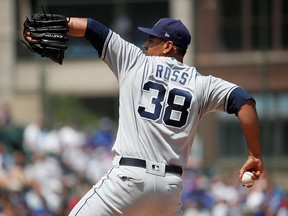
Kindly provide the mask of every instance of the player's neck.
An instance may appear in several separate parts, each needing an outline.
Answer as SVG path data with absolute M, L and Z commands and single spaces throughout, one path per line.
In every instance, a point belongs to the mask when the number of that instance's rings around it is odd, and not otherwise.
M 184 56 L 174 53 L 169 53 L 169 54 L 165 56 L 170 57 L 171 57 L 182 63 L 183 63 Z

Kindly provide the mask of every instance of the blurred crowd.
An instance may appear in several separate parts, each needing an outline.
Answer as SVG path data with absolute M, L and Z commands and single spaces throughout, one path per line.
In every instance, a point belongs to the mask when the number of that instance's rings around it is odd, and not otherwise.
M 187 169 L 184 176 L 183 207 L 185 210 L 184 216 L 288 216 L 288 201 L 284 192 L 281 187 L 279 187 L 267 173 L 264 173 L 260 180 L 258 181 L 250 188 L 243 187 L 240 183 L 237 172 L 233 175 L 225 173 L 220 170 L 214 172 L 210 175 L 204 174 L 202 170 L 191 170 Z
M 42 122 L 32 123 L 25 126 L 22 133 L 22 141 L 17 148 L 11 148 L 0 133 L 0 216 L 65 216 L 85 193 L 109 170 L 113 156 L 110 151 L 115 138 L 112 119 L 105 117 L 99 121 L 99 126 L 85 131 L 80 131 L 74 121 L 69 121 L 64 125 L 60 125 L 48 130 Z M 183 204 L 184 216 L 273 216 L 288 216 L 288 201 L 283 190 L 273 180 L 268 173 L 264 173 L 262 178 L 250 189 L 241 186 L 237 174 L 228 176 L 218 170 L 204 171 L 199 165 L 188 167 L 183 173 Z M 0 130 L 6 127 L 13 127 L 13 121 L 7 107 L 0 107 Z

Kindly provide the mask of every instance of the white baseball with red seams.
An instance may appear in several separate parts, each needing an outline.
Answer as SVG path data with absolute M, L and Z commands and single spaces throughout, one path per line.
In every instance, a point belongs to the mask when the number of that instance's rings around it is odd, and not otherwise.
M 242 184 L 247 187 L 252 186 L 254 184 L 254 180 L 252 178 L 253 174 L 250 172 L 246 171 L 243 175 L 241 179 Z

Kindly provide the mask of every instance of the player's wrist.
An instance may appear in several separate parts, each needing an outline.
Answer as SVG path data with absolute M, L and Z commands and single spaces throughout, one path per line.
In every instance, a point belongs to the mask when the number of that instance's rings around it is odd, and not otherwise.
M 73 18 L 68 18 L 67 26 L 68 28 L 68 33 L 66 33 L 72 36 L 79 37 L 80 37 L 84 36 L 86 31 L 88 19 L 86 18 L 81 18 L 71 17 Z

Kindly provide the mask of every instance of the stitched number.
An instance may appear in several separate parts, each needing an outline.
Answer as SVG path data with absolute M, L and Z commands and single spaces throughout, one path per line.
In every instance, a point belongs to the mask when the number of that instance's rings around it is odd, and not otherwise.
M 171 90 L 170 90 L 167 103 L 168 105 L 165 110 L 164 117 L 164 122 L 168 125 L 176 127 L 181 127 L 185 125 L 187 120 L 188 114 L 189 114 L 188 110 L 190 107 L 192 99 L 192 96 L 190 92 L 180 89 L 175 88 Z
M 150 103 L 145 106 L 147 107 L 139 106 L 138 111 L 139 113 L 142 117 L 154 120 L 157 120 L 159 117 L 161 113 L 162 106 L 161 102 L 164 100 L 164 96 L 166 91 L 165 87 L 161 84 L 155 83 L 150 81 L 146 83 L 145 82 L 143 89 L 145 90 L 143 91 L 149 92 L 150 98 Z
M 181 128 L 186 124 L 189 113 L 188 109 L 190 108 L 192 100 L 192 94 L 188 91 L 176 88 L 174 88 L 167 92 L 168 95 L 167 100 L 167 104 L 164 108 L 163 120 L 165 124 L 171 126 Z M 149 94 L 143 94 L 146 100 L 146 96 L 148 95 L 148 101 L 144 101 L 145 106 L 138 106 L 138 112 L 140 115 L 142 117 L 153 120 L 157 120 L 160 118 L 162 111 L 164 98 L 165 100 L 166 89 L 163 84 L 155 83 L 150 81 L 144 84 L 143 90 Z

